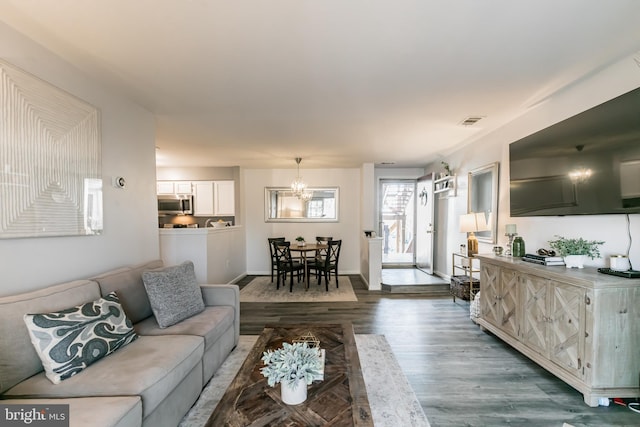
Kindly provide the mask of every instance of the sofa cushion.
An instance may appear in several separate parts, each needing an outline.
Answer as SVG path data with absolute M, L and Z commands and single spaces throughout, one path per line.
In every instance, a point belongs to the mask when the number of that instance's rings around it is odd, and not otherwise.
M 100 360 L 89 367 L 83 375 L 76 375 L 56 385 L 50 382 L 42 372 L 23 381 L 7 391 L 2 398 L 62 398 L 95 396 L 141 396 L 143 404 L 143 418 L 147 417 L 188 375 L 194 369 L 198 369 L 197 384 L 202 389 L 201 362 L 204 351 L 203 339 L 199 337 L 170 335 L 171 336 L 140 336 L 132 343 Z
M 143 272 L 142 277 L 153 312 L 160 328 L 166 328 L 203 311 L 204 305 L 202 294 L 196 279 L 193 262 L 187 260 L 181 264 L 157 270 Z
M 112 292 L 117 292 L 121 303 L 128 317 L 134 324 L 144 319 L 153 315 L 152 311 L 142 279 L 142 272 L 148 270 L 160 268 L 163 264 L 161 260 L 156 260 L 129 267 L 121 268 L 103 273 L 91 279 L 99 283 L 102 295 L 106 295 Z
M 217 306 L 213 307 L 206 307 L 204 311 L 167 328 L 160 328 L 155 318 L 151 317 L 135 325 L 136 332 L 140 335 L 193 335 L 203 337 L 205 341 L 205 351 L 215 344 L 222 335 L 234 322 L 235 311 L 233 307 L 227 306 Z
M 55 384 L 76 374 L 103 357 L 125 346 L 137 338 L 131 322 L 126 316 L 115 292 L 97 300 L 56 312 L 23 315 L 30 335 L 32 343 L 42 362 L 47 377 Z
M 21 381 L 42 371 L 43 367 L 40 359 L 31 342 L 30 336 L 23 318 L 25 313 L 54 311 L 91 301 L 100 297 L 100 289 L 96 282 L 85 280 L 78 280 L 14 296 L 0 297 L 0 336 L 2 340 L 0 347 L 0 394 Z

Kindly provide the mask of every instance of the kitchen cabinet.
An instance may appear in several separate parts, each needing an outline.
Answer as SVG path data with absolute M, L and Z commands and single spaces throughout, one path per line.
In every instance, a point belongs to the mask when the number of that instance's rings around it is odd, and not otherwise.
M 214 181 L 214 216 L 235 216 L 235 188 L 234 181 Z
M 583 394 L 585 403 L 597 407 L 599 397 L 634 397 L 640 395 L 638 376 L 640 367 L 640 279 L 627 279 L 598 273 L 596 268 L 568 269 L 563 266 L 551 267 L 527 263 L 515 258 L 486 255 L 479 255 L 481 266 L 480 318 L 477 323 Z
M 214 216 L 213 202 L 214 198 L 213 193 L 213 181 L 193 181 L 194 199 L 194 205 L 193 216 Z
M 157 181 L 157 195 L 192 195 L 192 181 Z
M 233 181 L 193 181 L 194 197 L 194 216 L 235 216 L 235 186 Z

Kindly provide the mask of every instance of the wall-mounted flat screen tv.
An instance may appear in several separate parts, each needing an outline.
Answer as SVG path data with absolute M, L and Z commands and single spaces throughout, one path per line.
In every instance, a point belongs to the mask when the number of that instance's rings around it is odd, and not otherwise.
M 640 213 L 640 87 L 515 142 L 509 145 L 510 181 L 510 212 L 513 217 L 540 216 Z

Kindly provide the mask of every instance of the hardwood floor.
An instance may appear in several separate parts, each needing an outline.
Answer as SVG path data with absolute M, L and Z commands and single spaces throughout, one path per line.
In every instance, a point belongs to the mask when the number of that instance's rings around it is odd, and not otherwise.
M 348 321 L 352 323 L 356 334 L 380 334 L 385 335 L 433 427 L 490 426 L 562 427 L 564 421 L 577 427 L 640 426 L 640 415 L 618 405 L 591 408 L 584 404 L 582 395 L 492 335 L 481 331 L 469 318 L 469 304 L 458 299 L 454 304 L 451 298 L 436 298 L 421 294 L 398 294 L 367 291 L 359 276 L 350 276 L 358 302 L 298 304 L 290 303 L 241 303 L 241 334 L 259 334 L 266 323 L 337 322 Z M 250 282 L 253 276 L 248 276 L 238 283 L 241 287 Z

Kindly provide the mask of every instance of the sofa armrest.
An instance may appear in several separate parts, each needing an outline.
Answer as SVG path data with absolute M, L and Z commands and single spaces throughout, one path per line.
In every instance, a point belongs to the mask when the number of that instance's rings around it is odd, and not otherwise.
M 225 305 L 239 308 L 239 289 L 238 285 L 230 284 L 201 284 L 200 286 L 202 293 L 204 302 L 206 306 L 216 306 Z
M 235 313 L 234 325 L 235 329 L 235 344 L 237 345 L 239 339 L 240 323 L 240 306 L 239 289 L 238 285 L 232 284 L 200 284 L 204 302 L 206 306 L 233 306 Z

